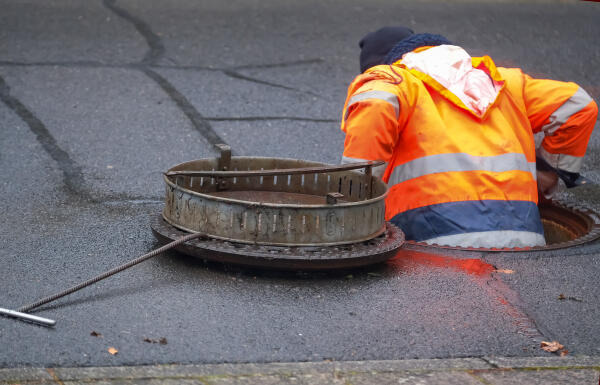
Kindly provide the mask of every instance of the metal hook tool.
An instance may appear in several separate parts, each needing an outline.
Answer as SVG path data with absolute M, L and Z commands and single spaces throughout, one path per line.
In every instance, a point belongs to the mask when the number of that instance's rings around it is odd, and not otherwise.
M 3 308 L 0 308 L 0 314 L 9 317 L 17 318 L 29 321 L 46 326 L 54 326 L 56 323 L 56 321 L 51 319 L 40 317 L 25 313 Z
M 203 233 L 198 232 L 186 235 L 127 263 L 114 268 L 84 282 L 50 296 L 46 297 L 28 305 L 21 307 L 16 311 L 8 309 L 0 308 L 0 315 L 3 315 L 40 324 L 46 326 L 54 326 L 56 321 L 49 319 L 32 315 L 24 312 L 29 311 L 42 305 L 48 303 L 91 285 L 101 280 L 105 279 L 122 271 L 147 260 L 190 240 L 207 236 Z

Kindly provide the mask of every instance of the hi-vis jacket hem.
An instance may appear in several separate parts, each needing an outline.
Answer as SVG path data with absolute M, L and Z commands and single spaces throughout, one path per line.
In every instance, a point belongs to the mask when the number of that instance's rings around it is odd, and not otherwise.
M 522 231 L 505 230 L 476 232 L 437 237 L 422 242 L 432 245 L 460 245 L 464 247 L 485 248 L 520 248 L 538 246 L 545 246 L 546 242 L 543 234 Z
M 510 244 L 524 241 L 522 235 L 526 233 L 535 233 L 543 237 L 543 229 L 539 215 L 539 211 L 535 203 L 526 201 L 488 200 L 464 201 L 435 204 L 405 211 L 394 216 L 390 221 L 398 226 L 405 232 L 407 239 L 425 242 L 446 237 L 463 234 L 486 232 L 491 237 L 490 242 L 498 244 Z M 493 231 L 513 231 L 512 235 L 518 235 L 515 239 L 502 239 L 493 237 Z M 484 247 L 471 244 L 457 244 L 463 246 Z M 526 239 L 532 239 L 528 235 Z
M 524 233 L 543 234 L 537 203 L 537 189 L 535 165 L 536 151 L 533 134 L 544 131 L 545 136 L 538 152 L 553 166 L 571 172 L 578 172 L 598 113 L 597 104 L 576 84 L 543 79 L 534 79 L 515 68 L 497 68 L 491 58 L 471 58 L 472 67 L 487 74 L 498 91 L 496 97 L 482 114 L 473 111 L 456 96 L 428 74 L 403 66 L 402 61 L 389 65 L 375 66 L 358 76 L 349 87 L 340 128 L 346 133 L 343 161 L 381 160 L 387 163 L 381 177 L 390 188 L 386 201 L 386 219 L 396 223 L 405 231 L 408 239 L 424 241 L 434 239 L 454 240 L 457 247 L 470 242 L 463 234 L 476 233 L 475 238 L 488 237 L 493 248 L 512 242 L 525 246 L 539 245 L 539 238 Z M 456 215 L 469 212 L 474 223 L 457 222 Z M 461 210 L 441 210 L 442 205 L 465 205 Z M 499 222 L 489 218 L 505 218 Z M 414 50 L 417 54 L 427 48 Z M 469 205 L 478 209 L 469 211 Z M 453 231 L 440 231 L 442 227 Z M 518 223 L 517 229 L 511 223 Z

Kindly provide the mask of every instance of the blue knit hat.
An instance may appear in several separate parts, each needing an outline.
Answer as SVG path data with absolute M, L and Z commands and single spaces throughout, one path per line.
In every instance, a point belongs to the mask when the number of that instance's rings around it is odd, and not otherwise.
M 452 43 L 442 36 L 435 34 L 424 33 L 420 34 L 414 34 L 398 42 L 387 54 L 384 60 L 384 64 L 391 64 L 402 58 L 403 54 L 410 52 L 420 47 L 427 46 L 452 45 Z
M 361 49 L 360 58 L 360 69 L 361 73 L 367 69 L 375 65 L 384 64 L 384 59 L 389 51 L 400 41 L 408 37 L 414 33 L 411 29 L 403 26 L 390 27 L 388 26 L 379 29 L 366 35 L 360 40 L 359 45 Z

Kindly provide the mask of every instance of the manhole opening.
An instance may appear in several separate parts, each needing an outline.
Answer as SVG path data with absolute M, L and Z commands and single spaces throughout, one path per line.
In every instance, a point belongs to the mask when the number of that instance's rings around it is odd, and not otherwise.
M 463 250 L 496 251 L 513 251 L 517 252 L 522 251 L 547 250 L 566 248 L 575 246 L 590 242 L 600 238 L 600 216 L 592 210 L 585 208 L 571 206 L 561 202 L 553 201 L 552 202 L 540 205 L 539 208 L 547 244 L 546 246 L 533 247 L 527 248 L 506 248 L 502 249 L 488 248 L 469 248 L 453 246 L 439 245 L 431 245 L 419 242 L 411 241 L 407 241 L 407 243 L 426 248 L 437 248 Z

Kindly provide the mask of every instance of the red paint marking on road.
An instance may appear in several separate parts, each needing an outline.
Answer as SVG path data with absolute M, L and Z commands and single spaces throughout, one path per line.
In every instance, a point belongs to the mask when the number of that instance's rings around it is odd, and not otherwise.
M 470 276 L 488 296 L 492 302 L 496 300 L 503 312 L 511 318 L 517 330 L 517 333 L 528 337 L 538 345 L 545 338 L 539 330 L 535 321 L 523 310 L 526 306 L 516 291 L 500 279 L 497 274 L 493 274 L 497 268 L 479 258 L 468 258 L 464 259 L 414 250 L 402 249 L 395 257 L 387 261 L 387 265 L 406 273 L 415 273 L 427 266 L 438 269 L 449 269 Z
M 471 275 L 482 276 L 489 276 L 496 267 L 477 258 L 463 259 L 453 258 L 446 256 L 436 254 L 407 250 L 401 250 L 396 256 L 388 261 L 389 265 L 404 271 L 412 271 L 419 266 L 423 265 L 444 268 L 449 268 L 456 271 L 461 271 Z

